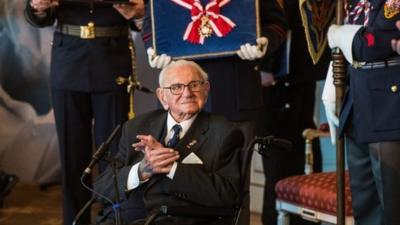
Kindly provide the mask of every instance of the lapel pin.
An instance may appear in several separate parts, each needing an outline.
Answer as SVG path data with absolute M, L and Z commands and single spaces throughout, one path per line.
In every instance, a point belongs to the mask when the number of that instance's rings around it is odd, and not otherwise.
M 197 143 L 197 140 L 193 140 L 187 144 L 186 147 L 187 148 L 189 149 Z

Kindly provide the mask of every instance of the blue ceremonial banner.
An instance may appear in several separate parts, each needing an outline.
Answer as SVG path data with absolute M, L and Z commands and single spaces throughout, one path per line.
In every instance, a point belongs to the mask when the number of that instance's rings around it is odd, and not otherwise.
M 185 58 L 192 59 L 217 57 L 233 55 L 240 47 L 244 43 L 256 44 L 256 40 L 260 35 L 259 19 L 258 0 L 157 0 L 150 0 L 152 27 L 152 39 L 153 47 L 157 55 L 166 54 L 176 59 Z
M 304 29 L 305 31 L 308 48 L 311 57 L 314 64 L 318 62 L 325 50 L 327 45 L 327 32 L 329 27 L 333 22 L 336 15 L 335 13 L 336 7 L 336 0 L 299 0 L 299 7 Z

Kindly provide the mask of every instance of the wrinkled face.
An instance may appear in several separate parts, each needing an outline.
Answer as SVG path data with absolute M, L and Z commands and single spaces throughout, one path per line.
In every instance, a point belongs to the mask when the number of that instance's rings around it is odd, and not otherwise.
M 195 114 L 201 111 L 207 99 L 210 86 L 209 85 L 208 81 L 204 81 L 200 73 L 189 65 L 182 65 L 174 68 L 170 68 L 164 76 L 163 86 L 157 89 L 157 95 L 165 110 L 169 110 L 174 119 L 178 122 L 191 118 Z M 178 91 L 183 88 L 183 91 Z

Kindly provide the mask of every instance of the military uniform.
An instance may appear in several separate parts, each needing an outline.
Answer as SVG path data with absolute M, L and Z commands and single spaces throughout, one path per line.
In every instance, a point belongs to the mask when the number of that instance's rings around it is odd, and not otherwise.
M 353 204 L 353 213 L 357 224 L 382 224 L 389 225 L 400 224 L 400 216 L 398 212 L 400 205 L 400 197 L 397 192 L 400 188 L 400 116 L 398 112 L 400 108 L 400 96 L 397 87 L 400 83 L 400 58 L 391 48 L 390 41 L 394 38 L 399 38 L 400 34 L 395 26 L 395 22 L 400 19 L 400 2 L 396 0 L 372 0 L 368 2 L 349 1 L 347 10 L 347 24 L 364 24 L 355 34 L 352 44 L 352 51 L 354 63 L 348 67 L 348 88 L 341 113 L 339 131 L 346 131 L 346 140 Z
M 51 26 L 57 21 L 52 44 L 50 79 L 51 85 L 52 102 L 54 109 L 62 162 L 64 214 L 64 224 L 72 224 L 73 219 L 78 211 L 90 197 L 90 193 L 82 187 L 79 179 L 84 169 L 89 163 L 92 153 L 92 124 L 94 119 L 94 139 L 97 147 L 104 141 L 116 125 L 121 123 L 127 119 L 129 97 L 125 87 L 117 85 L 115 81 L 117 76 L 128 77 L 132 72 L 131 55 L 128 46 L 128 35 L 130 22 L 122 17 L 122 15 L 109 4 L 69 3 L 60 1 L 60 5 L 52 9 L 47 10 L 45 16 L 38 16 L 28 2 L 25 13 L 27 19 L 32 25 L 40 27 Z M 82 219 L 82 223 L 89 224 L 89 212 Z
M 300 15 L 299 4 L 297 1 L 284 0 L 283 3 L 291 32 L 291 40 L 289 60 L 289 74 L 285 74 L 275 77 L 276 82 L 273 86 L 263 88 L 264 103 L 264 107 L 258 135 L 263 136 L 273 135 L 278 138 L 283 138 L 289 140 L 293 143 L 293 148 L 290 153 L 281 149 L 273 149 L 268 152 L 268 156 L 263 158 L 263 168 L 265 172 L 266 181 L 263 198 L 263 207 L 262 220 L 263 224 L 273 225 L 277 223 L 277 215 L 275 203 L 276 197 L 275 190 L 275 186 L 278 181 L 283 178 L 304 173 L 305 156 L 304 151 L 305 142 L 302 133 L 304 129 L 316 127 L 313 120 L 315 96 L 316 81 L 324 79 L 330 58 L 330 50 L 325 50 L 318 63 L 314 65 L 306 47 L 307 45 L 302 22 Z M 263 71 L 275 73 L 282 69 L 282 65 L 278 59 L 286 56 L 286 46 L 282 46 L 282 51 L 280 51 L 266 63 L 262 67 Z M 314 171 L 321 171 L 321 154 L 318 140 L 313 144 L 314 160 Z M 305 224 L 305 221 L 298 221 L 294 218 L 290 218 L 291 224 Z

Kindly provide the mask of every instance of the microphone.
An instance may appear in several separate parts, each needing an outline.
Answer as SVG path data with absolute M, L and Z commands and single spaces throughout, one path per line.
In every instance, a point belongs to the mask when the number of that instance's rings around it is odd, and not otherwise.
M 91 162 L 89 164 L 84 171 L 82 175 L 82 178 L 90 174 L 93 168 L 104 155 L 107 151 L 108 150 L 111 143 L 114 138 L 119 130 L 121 126 L 120 123 L 113 131 L 107 139 L 106 141 L 101 144 L 97 151 L 93 154 Z
M 141 84 L 140 82 L 136 81 L 134 85 L 135 89 L 139 90 L 145 93 L 153 93 L 153 91 L 146 87 L 142 85 Z
M 267 136 L 265 137 L 257 137 L 255 138 L 256 142 L 261 144 L 261 146 L 259 150 L 259 153 L 264 156 L 270 148 L 271 149 L 279 149 L 288 151 L 292 150 L 293 146 L 293 143 L 290 141 L 286 139 L 280 138 L 276 138 L 273 136 Z
M 119 85 L 123 85 L 121 84 L 127 83 L 128 91 L 132 88 L 139 90 L 145 93 L 153 93 L 153 91 L 152 90 L 148 88 L 143 86 L 140 82 L 135 79 L 133 81 L 131 77 L 127 78 L 126 77 L 118 76 L 115 81 Z

